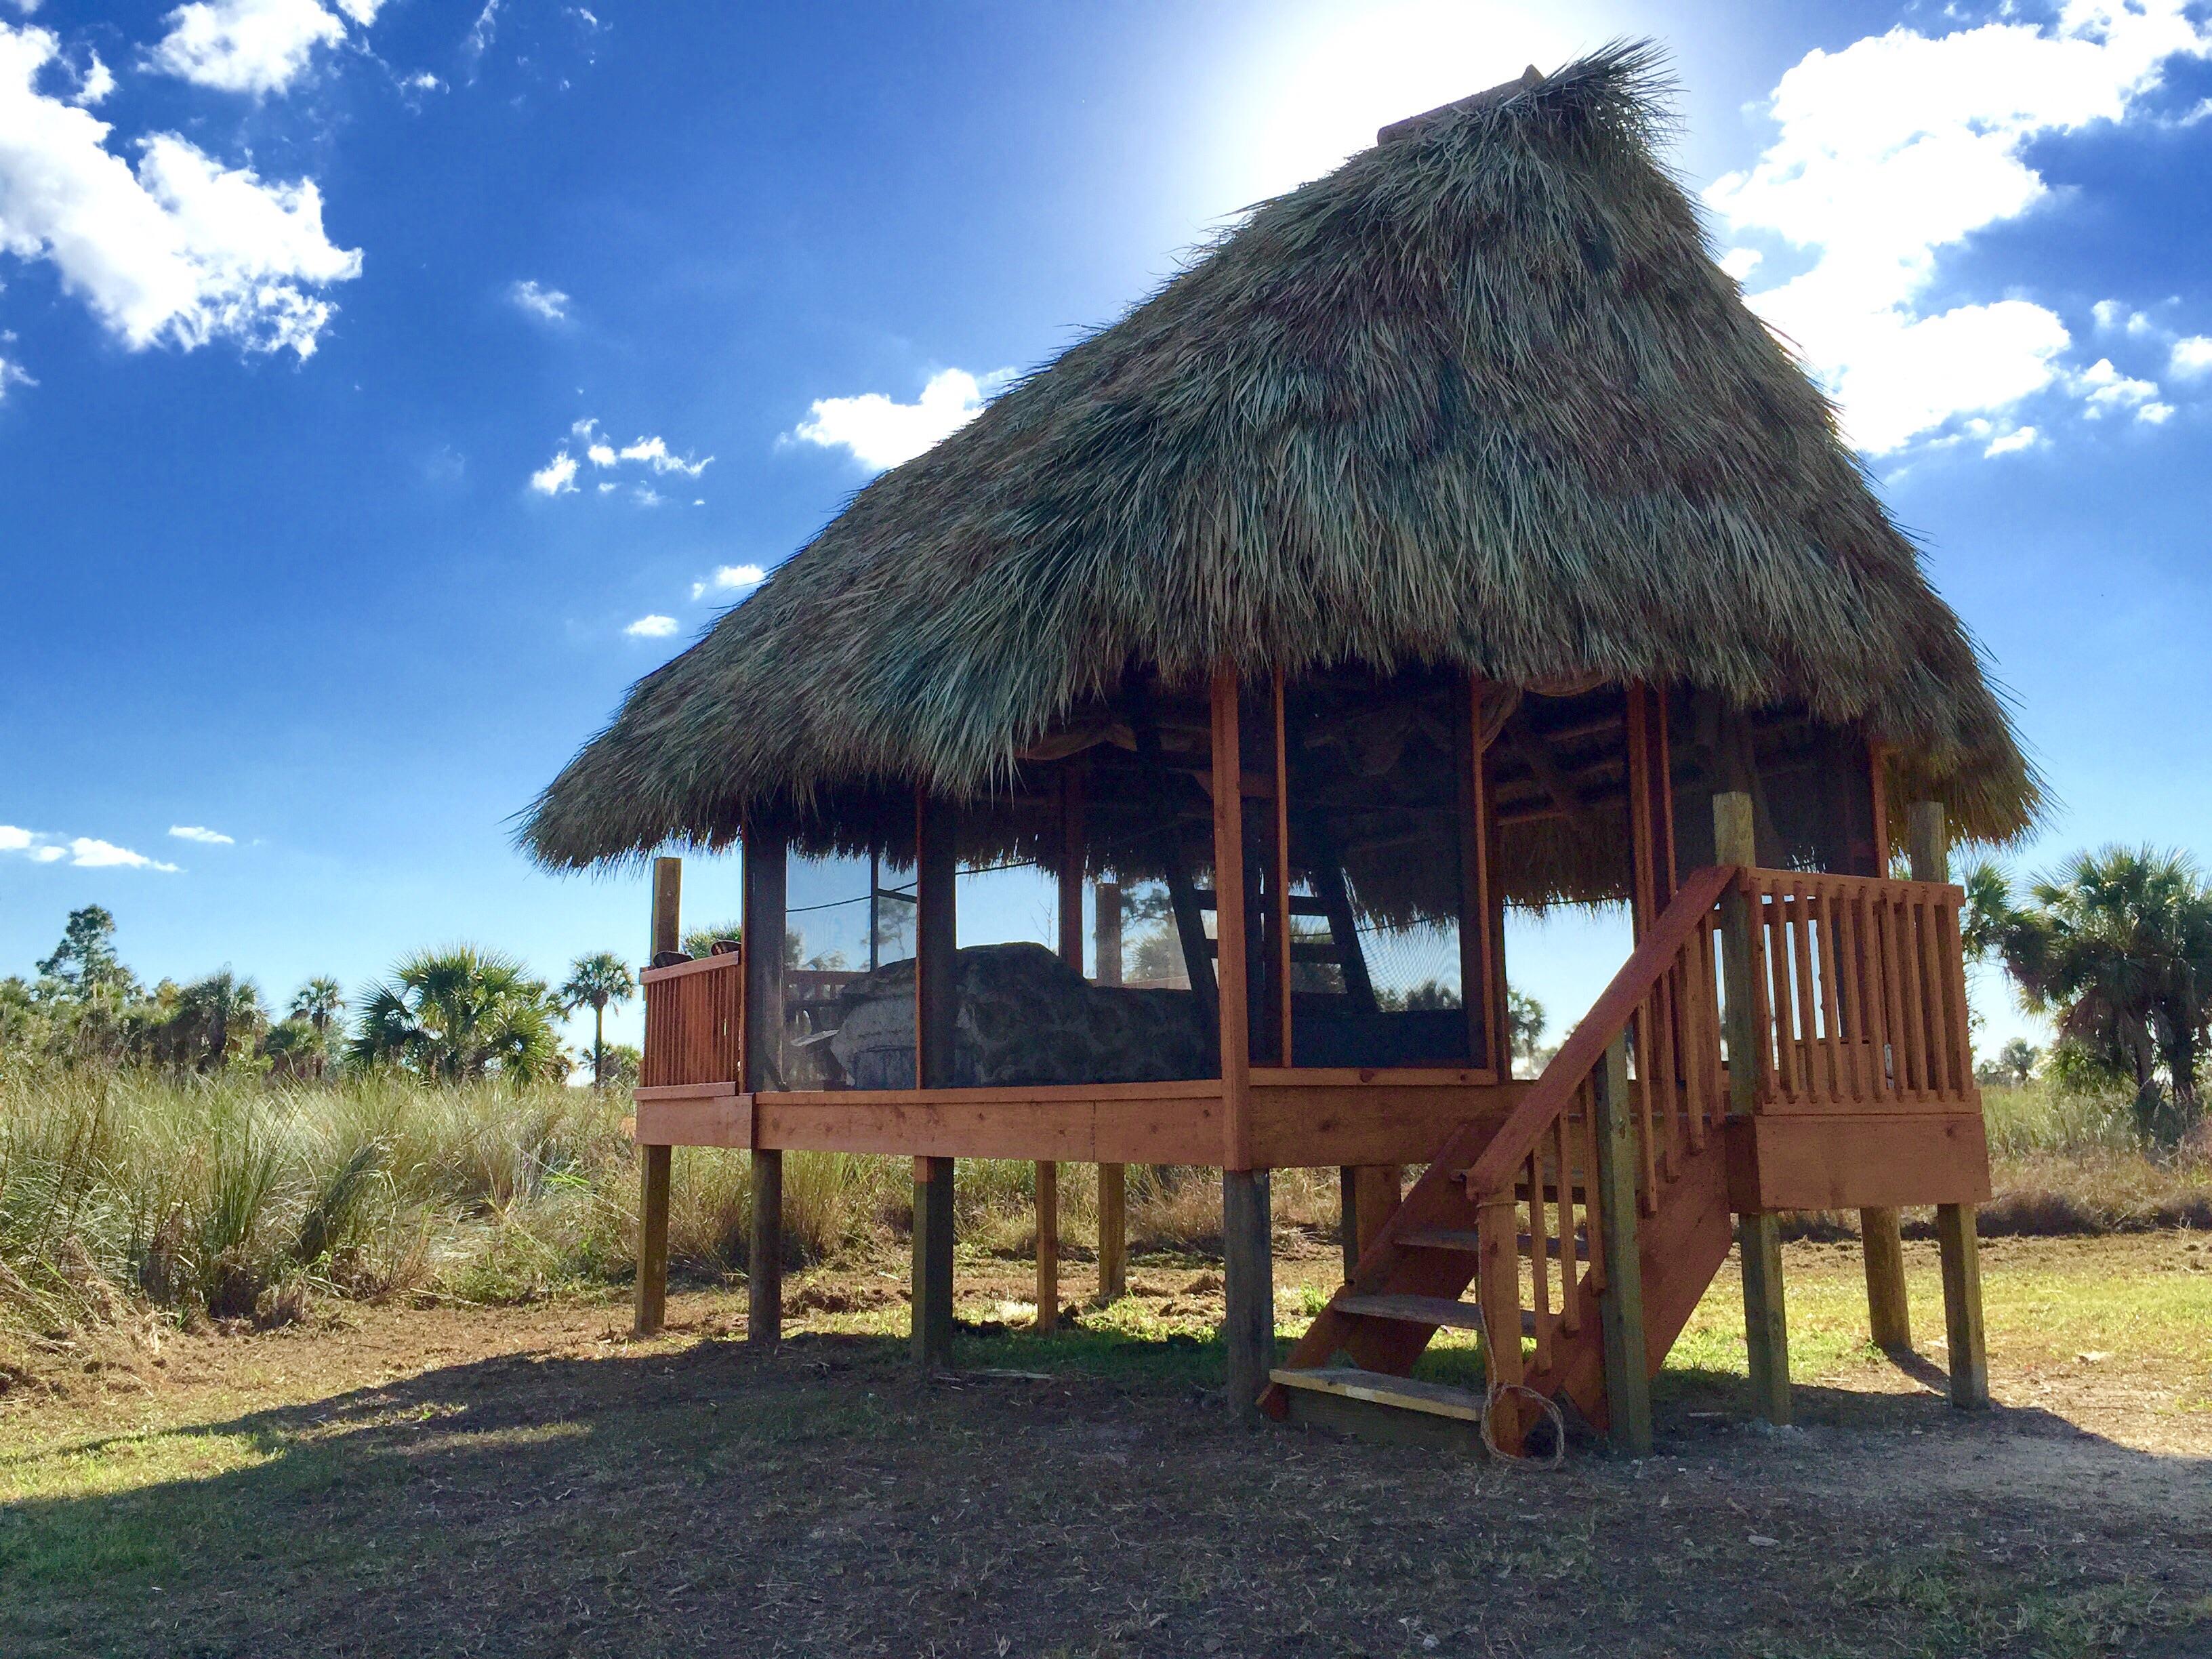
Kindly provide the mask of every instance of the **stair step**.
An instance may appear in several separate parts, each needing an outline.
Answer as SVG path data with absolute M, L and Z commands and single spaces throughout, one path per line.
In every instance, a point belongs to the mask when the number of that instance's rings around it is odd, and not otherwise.
M 1480 1332 L 1484 1329 L 1483 1315 L 1478 1305 L 1453 1298 L 1401 1293 L 1338 1295 L 1331 1305 L 1334 1311 L 1354 1316 L 1436 1327 L 1448 1327 Z M 1522 1310 L 1522 1335 L 1535 1334 L 1534 1314 L 1532 1310 Z
M 1481 1395 L 1447 1385 L 1374 1372 L 1355 1367 L 1323 1367 L 1308 1370 L 1276 1369 L 1271 1371 L 1271 1381 L 1285 1388 L 1340 1396 L 1418 1413 L 1480 1424 L 1484 1414 Z
M 1396 1235 L 1394 1242 L 1401 1247 L 1437 1249 L 1474 1255 L 1480 1252 L 1480 1235 L 1476 1231 L 1441 1228 L 1410 1229 Z
M 1350 1315 L 1418 1324 L 1480 1331 L 1484 1328 L 1480 1307 L 1455 1298 L 1401 1293 L 1339 1295 L 1333 1303 L 1336 1311 Z
M 1412 1229 L 1396 1235 L 1394 1241 L 1399 1247 L 1437 1249 L 1472 1255 L 1480 1253 L 1480 1236 L 1476 1231 L 1439 1228 Z M 1553 1237 L 1547 1239 L 1548 1258 L 1557 1261 L 1561 1255 L 1560 1241 Z M 1525 1233 L 1516 1236 L 1516 1249 L 1525 1256 L 1531 1249 L 1532 1237 Z M 1581 1237 L 1577 1237 L 1575 1259 L 1580 1262 L 1589 1260 Z

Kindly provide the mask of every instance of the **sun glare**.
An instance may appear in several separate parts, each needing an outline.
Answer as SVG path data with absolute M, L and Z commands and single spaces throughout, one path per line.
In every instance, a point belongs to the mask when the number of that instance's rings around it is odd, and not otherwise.
M 1224 159 L 1224 183 L 1239 204 L 1279 192 L 1322 174 L 1374 140 L 1377 128 L 1511 78 L 1532 63 L 1548 72 L 1601 42 L 1611 33 L 1594 6 L 1474 3 L 1466 0 L 1394 0 L 1384 4 L 1310 6 L 1292 10 L 1288 27 L 1274 21 L 1269 39 L 1254 43 L 1218 106 L 1224 127 L 1214 152 Z

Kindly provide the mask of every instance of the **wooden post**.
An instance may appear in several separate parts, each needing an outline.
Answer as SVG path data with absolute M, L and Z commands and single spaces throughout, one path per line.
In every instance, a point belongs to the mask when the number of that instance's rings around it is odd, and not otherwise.
M 1900 1212 L 1893 1207 L 1868 1207 L 1860 1212 L 1865 1276 L 1869 1299 L 1870 1340 L 1887 1352 L 1901 1353 L 1911 1351 L 1911 1339 L 1902 1247 Z
M 923 793 L 918 797 L 916 916 L 916 1073 L 918 1086 L 926 1089 L 953 1086 L 957 1012 L 956 815 L 951 807 Z M 953 1328 L 954 1160 L 949 1158 L 916 1158 L 914 1161 L 914 1206 L 912 1336 L 915 1358 L 925 1369 L 941 1369 L 951 1363 Z
M 1346 1206 L 1346 1280 L 1351 1279 L 1358 1257 L 1371 1243 L 1402 1202 L 1403 1166 L 1393 1164 L 1349 1167 L 1343 1170 L 1340 1178 L 1348 1202 Z
M 1905 1273 L 1899 1211 L 1890 1207 L 1867 1207 L 1859 1212 L 1863 1261 L 1869 1302 L 1870 1339 L 1875 1346 L 1887 1352 L 1901 1354 L 1911 1350 L 1911 1322 Z M 1887 805 L 1886 755 L 1880 744 L 1868 744 L 1866 777 L 1870 845 L 1855 873 L 1880 878 L 1887 874 L 1889 835 Z
M 1127 1294 L 1126 1170 L 1122 1164 L 1099 1164 L 1097 1204 L 1099 1302 L 1110 1303 Z
M 640 1147 L 639 1250 L 635 1291 L 634 1329 L 640 1338 L 659 1333 L 665 1322 L 667 1269 L 667 1245 L 672 1149 L 667 1145 L 646 1145 Z M 679 949 L 681 860 L 673 856 L 655 859 L 653 880 L 649 960 Z
M 1216 968 L 1218 1043 L 1225 1134 L 1224 1169 L 1242 1170 L 1252 1168 L 1249 1111 L 1249 1034 L 1248 967 L 1238 680 L 1232 671 L 1217 672 L 1212 687 L 1212 774 L 1215 865 Z
M 1738 1238 L 1743 1279 L 1748 1367 L 1754 1411 L 1771 1423 L 1785 1424 L 1790 1418 L 1786 1310 L 1777 1218 L 1771 1212 L 1746 1212 L 1740 1218 Z M 1749 896 L 1733 886 L 1723 897 L 1722 938 L 1731 1115 L 1749 1118 L 1757 1109 L 1766 1037 L 1755 1020 L 1753 926 Z M 1717 793 L 1712 799 L 1716 859 L 1722 865 L 1756 867 L 1755 815 L 1753 799 L 1743 792 Z
M 748 826 L 744 835 L 742 908 L 744 1035 L 742 1089 L 750 1094 L 779 1086 L 781 1080 L 781 1040 L 784 1026 L 782 980 L 787 913 L 787 847 L 783 836 Z M 750 1225 L 748 1255 L 747 1341 L 770 1347 L 781 1339 L 783 1238 L 781 1152 L 756 1146 L 750 1152 Z
M 1101 1303 L 1110 1303 L 1127 1294 L 1126 1170 L 1119 1164 L 1097 1166 L 1098 1297 Z M 1122 898 L 1121 884 L 1101 881 L 1094 885 L 1096 978 L 1099 985 L 1119 986 L 1123 981 Z
M 1947 1204 L 1936 1206 L 1936 1220 L 1945 1303 L 1951 1403 L 1960 1409 L 1982 1409 L 1990 1405 L 1974 1205 Z
M 1635 1106 L 1629 1094 L 1627 1040 L 1625 1033 L 1613 1041 L 1593 1078 L 1592 1111 L 1605 1284 L 1600 1307 L 1610 1441 L 1616 1450 L 1634 1458 L 1650 1455 L 1654 1441 L 1641 1269 L 1638 1193 L 1640 1159 Z M 1562 1270 L 1575 1271 L 1571 1261 Z
M 1970 1204 L 1938 1205 L 1936 1220 L 1945 1304 L 1951 1403 L 1962 1409 L 1981 1409 L 1990 1405 L 1975 1206 Z M 1917 882 L 1941 883 L 1948 881 L 1948 846 L 1944 810 L 1940 802 L 1913 802 L 1907 809 L 1906 836 L 1911 878 Z
M 1215 864 L 1218 1027 L 1225 1134 L 1224 1164 L 1224 1344 L 1229 1404 L 1239 1419 L 1258 1419 L 1257 1396 L 1267 1387 L 1274 1354 L 1269 1173 L 1252 1167 L 1249 1112 L 1249 1024 L 1238 678 L 1232 670 L 1217 671 L 1212 684 L 1212 767 Z
M 1050 1334 L 1056 1327 L 1059 1302 L 1059 1250 L 1057 1163 L 1042 1160 L 1035 1164 L 1036 1244 L 1036 1315 L 1033 1328 L 1040 1334 Z
M 1257 1398 L 1267 1388 L 1275 1355 L 1272 1273 L 1270 1177 L 1267 1170 L 1223 1170 L 1223 1191 L 1225 1316 L 1223 1329 L 1228 1401 L 1233 1417 L 1255 1423 L 1261 1420 Z
M 1522 1382 L 1524 1376 L 1518 1237 L 1518 1209 L 1509 1182 L 1503 1192 L 1483 1198 L 1478 1208 L 1477 1284 L 1490 1388 L 1501 1393 L 1490 1425 L 1493 1438 L 1509 1455 L 1521 1450 L 1522 1419 L 1519 1399 L 1501 1392 Z

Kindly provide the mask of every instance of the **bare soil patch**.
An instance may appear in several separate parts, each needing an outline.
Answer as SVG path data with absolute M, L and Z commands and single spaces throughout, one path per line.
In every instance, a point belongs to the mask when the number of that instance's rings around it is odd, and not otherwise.
M 2127 1240 L 2008 1242 L 1989 1256 L 1996 1412 L 1962 1415 L 1941 1401 L 1923 1260 L 1912 1263 L 1922 1357 L 1899 1366 L 1826 1334 L 1854 1304 L 1855 1252 L 1800 1244 L 1789 1255 L 1802 1428 L 1776 1432 L 1745 1422 L 1725 1350 L 1732 1310 L 1723 1279 L 1664 1379 L 1659 1455 L 1632 1463 L 1581 1448 L 1553 1474 L 1228 1420 L 1206 1327 L 1218 1312 L 1218 1273 L 1200 1259 L 1139 1263 L 1130 1304 L 1048 1340 L 1020 1331 L 1026 1263 L 965 1261 L 957 1375 L 920 1378 L 905 1358 L 902 1262 L 884 1261 L 793 1279 L 793 1335 L 772 1356 L 742 1345 L 742 1291 L 719 1286 L 679 1292 L 665 1337 L 634 1344 L 622 1303 L 358 1307 L 271 1333 L 178 1334 L 135 1356 L 17 1355 L 17 1382 L 0 1400 L 0 1651 L 10 1655 L 1060 1655 L 2199 1656 L 2212 1651 L 2212 1480 L 2203 1350 L 2172 1339 L 2210 1287 L 2185 1235 Z M 1285 1255 L 1281 1304 L 1332 1272 L 1318 1248 Z

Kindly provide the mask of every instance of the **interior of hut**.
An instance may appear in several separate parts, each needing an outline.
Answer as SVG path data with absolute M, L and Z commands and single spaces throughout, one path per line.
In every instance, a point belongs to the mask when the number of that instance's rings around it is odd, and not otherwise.
M 1475 692 L 1457 670 L 1339 667 L 1245 688 L 1240 708 L 1250 1051 L 1254 1065 L 1310 1067 L 1444 1066 L 1500 1075 L 1507 914 L 1573 907 L 1646 921 L 1682 872 L 1711 862 L 1710 796 L 1739 787 L 1753 797 L 1762 866 L 1859 874 L 1878 872 L 1873 773 L 1864 738 L 1785 706 L 1744 713 L 1685 689 L 1660 698 L 1607 683 Z M 958 806 L 956 1087 L 1153 1082 L 1218 1076 L 1212 728 L 1206 691 L 1139 684 L 1084 706 L 1019 756 L 1001 787 Z M 787 1090 L 896 1090 L 915 1087 L 915 886 L 912 801 L 888 794 L 791 843 L 782 981 L 783 1025 L 771 1075 Z

